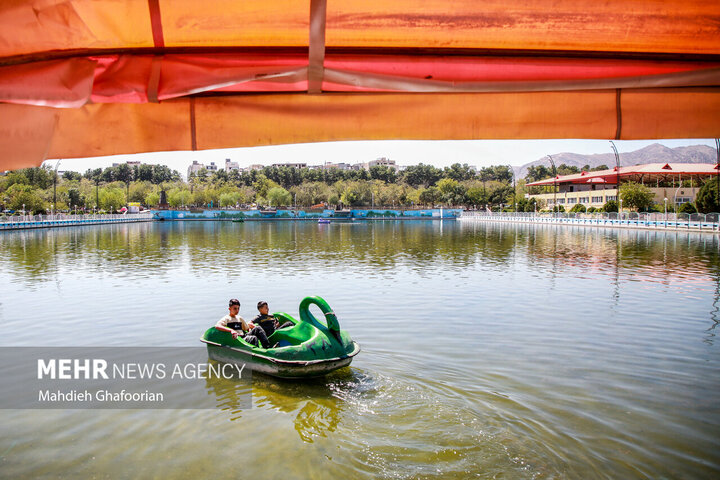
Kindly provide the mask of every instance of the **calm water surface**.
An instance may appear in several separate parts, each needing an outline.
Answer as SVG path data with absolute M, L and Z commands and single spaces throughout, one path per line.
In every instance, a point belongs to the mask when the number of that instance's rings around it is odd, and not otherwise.
M 587 478 L 716 478 L 720 473 L 720 319 L 720 261 L 717 235 L 453 222 L 387 222 L 346 224 L 173 222 L 0 233 L 0 346 L 194 346 L 205 329 L 226 313 L 228 297 L 239 297 L 244 318 L 253 317 L 257 300 L 268 300 L 271 310 L 297 314 L 298 303 L 305 295 L 320 295 L 330 302 L 342 325 L 364 348 L 350 367 L 318 381 L 288 382 L 256 375 L 251 390 L 253 408 L 242 410 L 14 410 L 0 411 L 0 477 L 219 478 Z M 240 394 L 233 385 L 206 385 L 217 396 Z

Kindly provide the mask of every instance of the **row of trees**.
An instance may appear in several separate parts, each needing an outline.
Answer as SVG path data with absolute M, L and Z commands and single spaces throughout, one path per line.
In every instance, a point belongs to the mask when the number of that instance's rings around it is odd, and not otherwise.
M 319 204 L 357 206 L 422 207 L 438 205 L 479 207 L 486 205 L 507 205 L 524 196 L 523 182 L 519 182 L 514 191 L 512 185 L 513 173 L 509 166 L 485 167 L 478 173 L 467 165 L 455 164 L 444 169 L 422 164 L 410 167 L 399 173 L 390 167 L 377 166 L 367 170 L 347 170 L 331 169 L 321 170 L 272 167 L 245 172 L 208 171 L 204 169 L 190 176 L 187 182 L 182 180 L 179 173 L 164 166 L 122 164 L 116 167 L 89 169 L 85 173 L 67 172 L 58 177 L 52 169 L 41 167 L 18 170 L 0 178 L 0 203 L 4 209 L 40 212 L 80 209 L 110 211 L 132 202 L 139 202 L 151 207 L 160 204 L 163 192 L 170 207 L 231 207 L 255 204 L 263 206 L 284 206 L 295 205 L 305 207 Z
M 426 207 L 438 205 L 473 208 L 516 209 L 520 211 L 540 211 L 546 207 L 545 202 L 526 197 L 525 179 L 515 180 L 510 166 L 490 166 L 476 171 L 467 165 L 455 164 L 443 169 L 423 164 L 409 167 L 400 173 L 386 166 L 377 166 L 367 170 L 321 170 L 272 167 L 245 172 L 209 171 L 202 169 L 184 182 L 179 173 L 161 165 L 121 165 L 115 167 L 91 169 L 84 173 L 66 172 L 59 178 L 52 169 L 40 167 L 14 171 L 0 178 L 0 203 L 4 209 L 21 210 L 36 212 L 79 209 L 112 211 L 130 202 L 139 202 L 151 207 L 160 204 L 163 192 L 170 207 L 220 207 L 224 208 L 254 204 L 264 206 L 295 206 L 306 207 L 320 204 L 353 206 Z M 620 195 L 624 207 L 644 211 L 665 208 L 653 203 L 653 191 L 641 185 L 631 182 L 622 184 Z M 701 211 L 719 211 L 715 182 L 706 182 L 698 194 L 697 208 Z M 547 177 L 547 166 L 530 167 L 527 177 L 528 181 Z M 562 165 L 557 169 L 570 174 L 578 168 Z M 604 209 L 618 208 L 609 203 Z M 583 205 L 575 205 L 574 209 L 584 209 Z

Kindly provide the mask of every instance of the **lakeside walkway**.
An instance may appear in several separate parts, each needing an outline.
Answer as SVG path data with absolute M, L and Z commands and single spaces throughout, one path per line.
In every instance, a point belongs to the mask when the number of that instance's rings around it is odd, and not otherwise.
M 73 226 L 102 224 L 146 222 L 154 220 L 153 214 L 149 212 L 148 213 L 126 214 L 68 215 L 64 214 L 44 215 L 21 215 L 6 217 L 0 217 L 0 231 Z
M 719 213 L 706 214 L 644 213 L 629 212 L 617 213 L 549 213 L 517 212 L 493 212 L 465 211 L 458 219 L 464 221 L 492 222 L 501 223 L 523 223 L 542 224 L 575 225 L 594 227 L 630 228 L 643 229 L 692 231 L 720 233 Z

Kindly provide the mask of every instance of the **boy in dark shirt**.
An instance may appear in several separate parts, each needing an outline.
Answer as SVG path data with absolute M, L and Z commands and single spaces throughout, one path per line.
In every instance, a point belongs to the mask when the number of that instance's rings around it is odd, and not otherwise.
M 270 337 L 274 331 L 283 328 L 295 325 L 289 321 L 280 326 L 278 320 L 273 316 L 268 314 L 269 309 L 266 301 L 260 301 L 257 305 L 258 311 L 261 313 L 252 320 L 253 325 L 262 327 L 268 337 Z

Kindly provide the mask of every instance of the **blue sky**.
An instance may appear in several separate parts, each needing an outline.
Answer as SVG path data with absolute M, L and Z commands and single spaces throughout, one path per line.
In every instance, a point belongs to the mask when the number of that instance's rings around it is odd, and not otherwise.
M 479 167 L 503 164 L 518 166 L 539 159 L 544 156 L 567 152 L 583 154 L 612 153 L 610 143 L 606 140 L 553 139 L 549 140 L 481 140 L 459 141 L 357 141 L 302 144 L 226 149 L 219 150 L 163 152 L 78 159 L 62 159 L 59 171 L 73 170 L 83 172 L 89 168 L 105 167 L 130 160 L 139 160 L 145 163 L 165 164 L 185 175 L 188 166 L 194 160 L 207 164 L 212 161 L 219 165 L 228 158 L 239 163 L 241 167 L 257 164 L 269 165 L 275 163 L 302 162 L 313 165 L 331 162 L 362 163 L 381 157 L 393 159 L 400 165 L 411 165 L 422 163 L 443 167 L 456 163 L 465 163 Z M 633 151 L 654 143 L 659 143 L 671 148 L 699 144 L 715 147 L 714 139 L 667 139 L 655 140 L 614 141 L 620 153 Z M 57 160 L 49 160 L 45 163 L 54 167 Z

